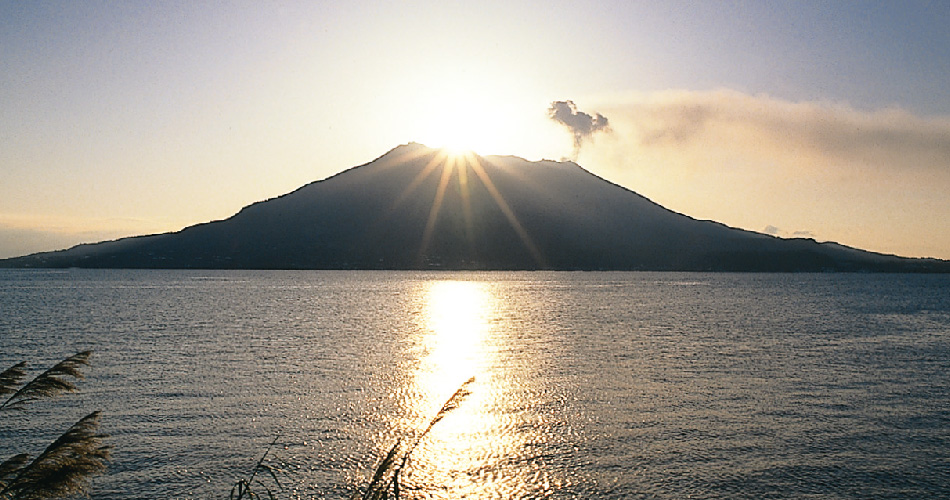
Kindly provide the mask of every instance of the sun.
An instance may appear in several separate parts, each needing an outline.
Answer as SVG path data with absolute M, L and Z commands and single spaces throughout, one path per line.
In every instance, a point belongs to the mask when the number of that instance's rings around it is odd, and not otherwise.
M 462 88 L 447 88 L 429 97 L 419 110 L 418 118 L 421 124 L 419 141 L 431 147 L 443 149 L 452 154 L 461 154 L 467 152 L 475 152 L 486 154 L 499 145 L 499 124 L 492 124 L 490 99 Z
M 525 82 L 516 80 L 500 70 L 482 65 L 456 63 L 439 66 L 439 70 L 421 71 L 417 68 L 408 76 L 395 79 L 389 83 L 389 92 L 384 101 L 388 124 L 402 142 L 417 142 L 455 154 L 472 152 L 481 155 L 511 155 L 536 158 L 544 157 L 555 142 L 563 139 L 562 131 L 556 130 L 556 137 L 550 134 L 550 126 L 546 111 L 548 102 L 537 88 Z

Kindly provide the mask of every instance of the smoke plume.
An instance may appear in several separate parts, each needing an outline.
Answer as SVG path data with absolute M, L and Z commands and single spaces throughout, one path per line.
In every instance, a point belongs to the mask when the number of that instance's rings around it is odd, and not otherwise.
M 590 137 L 597 131 L 609 131 L 608 119 L 599 113 L 592 115 L 578 110 L 573 101 L 553 101 L 548 110 L 549 118 L 567 127 L 573 135 L 574 145 L 573 159 L 576 160 L 584 140 Z

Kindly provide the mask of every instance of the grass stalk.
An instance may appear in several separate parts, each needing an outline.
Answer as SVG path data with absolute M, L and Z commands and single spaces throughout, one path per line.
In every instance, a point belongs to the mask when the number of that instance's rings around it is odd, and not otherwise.
M 41 399 L 50 398 L 64 392 L 72 392 L 76 390 L 76 385 L 67 378 L 82 379 L 81 367 L 88 364 L 88 360 L 92 353 L 91 351 L 83 351 L 67 358 L 45 371 L 17 390 L 0 405 L 0 410 L 21 408 L 28 403 Z M 24 376 L 25 362 L 21 362 L 0 374 L 0 394 L 9 393 Z
M 255 484 L 263 488 L 267 494 L 269 499 L 276 500 L 276 494 L 265 484 L 256 478 L 259 471 L 264 471 L 268 473 L 278 488 L 283 489 L 275 470 L 271 465 L 265 463 L 265 459 L 276 444 L 281 435 L 278 433 L 263 454 L 247 478 L 243 478 L 237 481 L 232 488 L 229 496 L 229 500 L 241 500 L 246 497 L 249 500 L 255 500 L 262 497 L 253 490 Z
M 458 407 L 461 403 L 470 393 L 468 386 L 475 381 L 475 376 L 466 381 L 453 393 L 429 422 L 427 426 L 401 454 L 401 458 L 398 459 L 403 440 L 399 439 L 376 468 L 372 479 L 366 490 L 361 494 L 357 491 L 350 500 L 384 500 L 388 498 L 389 492 L 393 491 L 393 497 L 398 500 L 401 492 L 399 480 L 399 475 L 406 467 L 410 456 L 435 425 L 449 413 Z
M 111 446 L 102 445 L 103 439 L 109 436 L 97 432 L 100 416 L 100 412 L 94 412 L 79 420 L 51 444 L 36 458 L 30 461 L 24 453 L 4 462 L 2 466 L 6 474 L 0 498 L 4 500 L 32 500 L 64 497 L 70 495 L 83 494 L 87 491 L 89 477 L 105 470 L 110 454 Z
M 0 463 L 0 500 L 37 500 L 57 498 L 86 493 L 90 477 L 105 470 L 112 447 L 102 444 L 107 435 L 98 433 L 100 412 L 92 412 L 76 422 L 33 460 L 28 454 L 18 454 Z M 52 398 L 62 393 L 75 391 L 76 387 L 71 379 L 83 379 L 81 368 L 87 364 L 92 351 L 84 351 L 64 359 L 20 387 L 21 382 L 26 376 L 26 362 L 20 362 L 0 373 L 0 396 L 10 395 L 0 405 L 0 410 L 22 410 L 27 404 L 41 399 Z

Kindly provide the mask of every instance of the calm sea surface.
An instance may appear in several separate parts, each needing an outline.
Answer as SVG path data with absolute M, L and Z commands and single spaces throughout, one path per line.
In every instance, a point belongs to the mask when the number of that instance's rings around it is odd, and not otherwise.
M 93 481 L 93 498 L 226 498 L 233 483 L 248 474 L 275 439 L 265 462 L 279 469 L 280 498 L 345 498 L 367 484 L 378 461 L 399 439 L 414 441 L 453 391 L 472 376 L 468 396 L 420 440 L 402 476 L 402 498 L 661 498 L 795 499 L 950 498 L 950 276 L 817 274 L 517 273 L 105 271 L 1 271 L 0 276 L 0 371 L 23 359 L 36 371 L 82 349 L 96 352 L 77 393 L 29 406 L 26 412 L 0 412 L 0 460 L 20 451 L 35 454 L 71 424 L 92 410 L 103 410 L 102 429 L 115 449 L 109 472 Z

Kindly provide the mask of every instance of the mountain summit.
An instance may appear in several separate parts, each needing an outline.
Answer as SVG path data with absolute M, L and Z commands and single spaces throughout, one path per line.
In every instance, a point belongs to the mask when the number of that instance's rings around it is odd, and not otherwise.
M 884 271 L 949 272 L 950 262 L 888 256 L 805 239 L 788 240 L 742 230 L 672 212 L 631 191 L 597 177 L 573 162 L 533 161 L 507 156 L 452 155 L 414 143 L 397 147 L 376 160 L 304 186 L 286 195 L 253 204 L 228 219 L 188 227 L 178 232 L 121 239 L 0 261 L 0 267 L 323 269 L 502 269 L 743 271 Z

